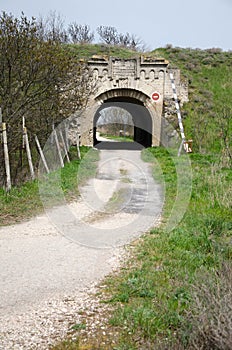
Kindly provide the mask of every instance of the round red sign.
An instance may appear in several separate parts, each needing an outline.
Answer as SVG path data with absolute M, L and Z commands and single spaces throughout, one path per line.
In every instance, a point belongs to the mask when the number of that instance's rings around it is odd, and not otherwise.
M 158 101 L 160 97 L 159 93 L 158 92 L 154 92 L 152 95 L 152 99 L 155 101 Z

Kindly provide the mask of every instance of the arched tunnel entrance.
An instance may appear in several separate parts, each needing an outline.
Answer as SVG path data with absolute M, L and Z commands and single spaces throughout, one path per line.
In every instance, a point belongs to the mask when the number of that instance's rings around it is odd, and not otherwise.
M 144 103 L 137 99 L 130 97 L 119 96 L 110 98 L 103 102 L 96 112 L 93 121 L 93 145 L 95 146 L 100 144 L 101 142 L 98 138 L 97 128 L 99 119 L 102 115 L 103 110 L 111 108 L 118 108 L 123 110 L 131 115 L 132 124 L 130 121 L 130 130 L 133 126 L 133 139 L 134 143 L 142 148 L 144 147 L 146 148 L 152 146 L 152 119 L 150 113 L 144 105 Z

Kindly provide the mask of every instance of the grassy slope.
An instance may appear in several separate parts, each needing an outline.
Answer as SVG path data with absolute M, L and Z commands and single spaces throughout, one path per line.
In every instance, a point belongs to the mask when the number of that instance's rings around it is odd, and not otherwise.
M 130 50 L 126 48 L 115 46 L 111 46 L 103 44 L 102 45 L 98 44 L 83 44 L 85 45 L 77 44 L 69 44 L 64 47 L 70 54 L 79 59 L 89 59 L 91 56 L 96 55 L 110 56 L 117 57 L 124 59 L 139 56 L 139 53 L 135 51 Z
M 231 68 L 232 62 L 232 52 L 223 52 L 218 49 L 203 50 L 195 49 L 167 48 L 154 50 L 151 54 L 163 56 L 168 59 L 170 63 L 170 68 L 176 67 L 181 69 L 181 75 L 188 79 L 189 87 L 189 103 L 185 104 L 182 109 L 184 120 L 184 124 L 187 137 L 194 139 L 194 149 L 210 153 L 219 151 L 221 147 L 221 128 L 223 128 L 223 116 L 226 114 L 232 114 L 232 102 L 231 98 L 232 84 L 232 72 Z M 232 122 L 230 122 L 230 130 L 232 133 Z

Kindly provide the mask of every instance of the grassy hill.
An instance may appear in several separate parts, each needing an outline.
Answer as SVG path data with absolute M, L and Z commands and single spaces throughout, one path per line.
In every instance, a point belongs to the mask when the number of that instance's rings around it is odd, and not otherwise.
M 155 49 L 151 54 L 162 56 L 168 59 L 170 63 L 170 68 L 177 67 L 181 70 L 181 74 L 188 79 L 189 87 L 189 103 L 185 104 L 183 109 L 184 123 L 187 136 L 194 139 L 195 149 L 201 151 L 216 152 L 225 147 L 222 138 L 227 131 L 232 131 L 232 102 L 231 98 L 232 84 L 232 72 L 231 68 L 232 62 L 232 52 L 224 52 L 219 49 L 212 49 L 206 50 L 175 48 L 170 47 L 163 49 Z

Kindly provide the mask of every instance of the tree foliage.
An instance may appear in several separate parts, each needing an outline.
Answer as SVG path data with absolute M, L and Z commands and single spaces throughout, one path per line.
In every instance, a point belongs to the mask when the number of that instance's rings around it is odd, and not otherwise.
M 76 61 L 67 55 L 59 41 L 55 39 L 59 37 L 59 33 L 56 35 L 54 26 L 54 36 L 45 38 L 41 34 L 41 30 L 38 29 L 38 23 L 34 18 L 29 19 L 22 13 L 21 18 L 16 18 L 3 12 L 0 17 L 0 105 L 2 109 L 3 119 L 7 124 L 8 130 L 8 143 L 10 156 L 12 167 L 12 174 L 13 180 L 16 176 L 16 170 L 22 166 L 22 117 L 24 116 L 26 120 L 26 125 L 30 133 L 31 139 L 34 133 L 38 135 L 43 144 L 52 130 L 52 124 L 60 122 L 85 104 L 86 100 L 91 88 L 85 64 Z M 3 162 L 0 167 L 3 168 Z

